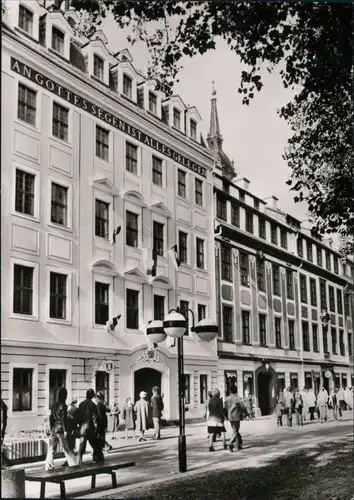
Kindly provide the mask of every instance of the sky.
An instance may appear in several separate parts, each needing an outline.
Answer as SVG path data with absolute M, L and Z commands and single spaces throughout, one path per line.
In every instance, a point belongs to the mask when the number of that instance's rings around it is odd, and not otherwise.
M 249 106 L 242 105 L 242 96 L 237 91 L 239 85 L 241 72 L 244 68 L 237 55 L 230 50 L 222 38 L 216 42 L 216 49 L 203 55 L 183 59 L 183 68 L 178 76 L 179 80 L 174 93 L 179 95 L 187 105 L 195 105 L 202 117 L 201 131 L 205 139 L 209 126 L 212 85 L 213 80 L 215 84 L 220 127 L 223 138 L 223 150 L 234 161 L 237 177 L 247 177 L 250 181 L 250 191 L 261 198 L 265 198 L 274 195 L 279 198 L 279 208 L 302 221 L 306 220 L 307 204 L 295 204 L 286 182 L 290 175 L 290 169 L 281 157 L 291 132 L 285 121 L 278 116 L 277 110 L 292 98 L 292 90 L 283 88 L 278 73 L 268 74 L 265 70 L 262 74 L 264 86 L 260 93 L 256 94 Z M 108 48 L 114 52 L 128 47 L 137 69 L 144 69 L 148 61 L 148 53 L 146 47 L 139 42 L 131 46 L 126 38 L 130 31 L 119 29 L 113 19 L 109 17 L 104 22 L 102 27 L 108 39 Z M 305 223 L 306 228 L 310 225 Z

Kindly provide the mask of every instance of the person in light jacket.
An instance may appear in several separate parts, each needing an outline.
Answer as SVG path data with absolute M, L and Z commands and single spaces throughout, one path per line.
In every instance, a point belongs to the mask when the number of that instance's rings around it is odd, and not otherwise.
M 123 417 L 125 425 L 125 436 L 127 440 L 128 438 L 128 431 L 131 430 L 133 431 L 133 438 L 135 438 L 135 420 L 136 416 L 135 415 L 134 406 L 130 397 L 129 396 L 126 400 L 126 404 L 123 408 Z
M 120 410 L 118 404 L 115 402 L 113 402 L 112 409 L 110 416 L 112 420 L 112 440 L 116 439 L 115 434 L 115 433 L 119 431 L 119 420 Z
M 161 430 L 161 418 L 164 407 L 163 401 L 161 396 L 159 393 L 159 389 L 156 385 L 152 390 L 153 394 L 151 399 L 152 415 L 153 422 L 154 426 L 154 440 L 159 440 L 161 436 L 160 434 Z
M 209 421 L 208 420 L 209 414 L 209 402 L 213 395 L 212 391 L 208 391 L 207 395 L 208 397 L 204 404 L 204 413 L 203 417 L 205 422 Z M 209 433 L 208 432 L 207 437 L 208 442 L 210 437 Z
M 226 430 L 224 426 L 224 411 L 223 404 L 220 397 L 220 392 L 218 389 L 214 389 L 212 398 L 208 399 L 208 410 L 207 429 L 209 437 L 209 452 L 215 451 L 213 444 L 216 440 L 216 436 L 222 433 L 223 435 L 223 443 L 224 449 L 227 449 L 226 438 Z
M 320 418 L 320 422 L 322 423 L 327 420 L 328 399 L 328 393 L 322 385 L 318 394 L 317 399 L 317 406 L 319 410 Z
M 303 425 L 303 399 L 298 389 L 295 391 L 294 398 L 294 408 L 296 416 L 297 424 L 298 426 Z
M 227 419 L 229 420 L 232 430 L 232 437 L 229 443 L 229 449 L 232 453 L 236 442 L 238 450 L 241 450 L 243 442 L 242 437 L 239 431 L 240 429 L 240 422 L 244 414 L 248 419 L 249 416 L 245 406 L 241 398 L 237 394 L 237 387 L 233 385 L 230 389 L 231 394 L 225 399 L 224 411 Z
M 345 393 L 343 387 L 341 386 L 337 392 L 337 393 L 338 406 L 341 411 L 347 410 L 346 409 Z
M 307 401 L 310 417 L 310 421 L 311 421 L 315 420 L 314 413 L 315 413 L 316 403 L 316 398 L 313 390 L 312 388 L 308 390 L 307 397 Z
M 285 408 L 284 412 L 287 416 L 287 424 L 288 426 L 292 426 L 292 417 L 294 401 L 293 395 L 289 386 L 284 392 L 284 396 Z
M 345 390 L 345 400 L 347 408 L 350 410 L 353 408 L 353 392 L 351 387 L 347 387 Z
M 305 421 L 307 420 L 308 412 L 309 412 L 308 405 L 308 400 L 307 402 L 308 396 L 308 389 L 305 387 L 304 386 L 300 392 L 303 402 L 303 406 L 302 415 L 303 421 Z
M 139 393 L 140 399 L 136 403 L 134 409 L 136 416 L 136 426 L 138 431 L 140 431 L 140 435 L 139 442 L 146 441 L 145 434 L 146 429 L 147 431 L 148 425 L 149 405 L 146 400 L 147 394 L 144 390 Z
M 334 420 L 338 420 L 338 412 L 340 417 L 342 416 L 341 407 L 340 409 L 338 398 L 338 393 L 337 395 L 338 390 L 334 389 L 332 389 L 329 396 L 328 401 L 328 408 L 333 410 L 333 416 Z

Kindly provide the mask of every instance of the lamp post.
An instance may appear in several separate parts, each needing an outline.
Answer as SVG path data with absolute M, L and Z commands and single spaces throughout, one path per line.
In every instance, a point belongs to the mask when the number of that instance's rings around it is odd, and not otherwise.
M 179 408 L 179 435 L 178 446 L 179 468 L 179 472 L 186 472 L 187 468 L 186 446 L 185 423 L 185 399 L 184 376 L 184 365 L 183 336 L 187 329 L 187 321 L 185 317 L 182 313 L 189 312 L 192 314 L 193 322 L 191 329 L 203 341 L 209 342 L 214 340 L 218 333 L 218 327 L 216 323 L 209 319 L 204 319 L 195 324 L 194 312 L 190 309 L 186 308 L 181 311 L 178 308 L 170 310 L 164 321 L 154 321 L 149 324 L 146 331 L 147 336 L 153 343 L 157 344 L 165 340 L 167 336 L 177 339 L 178 376 Z

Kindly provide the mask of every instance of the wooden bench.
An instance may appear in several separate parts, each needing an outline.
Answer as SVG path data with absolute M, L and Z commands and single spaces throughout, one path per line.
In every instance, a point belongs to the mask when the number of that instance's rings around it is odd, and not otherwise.
M 45 487 L 46 483 L 59 483 L 60 487 L 61 500 L 66 498 L 65 481 L 67 480 L 90 476 L 92 477 L 91 482 L 91 487 L 92 489 L 96 487 L 96 476 L 100 474 L 111 474 L 112 480 L 112 488 L 117 488 L 116 470 L 134 466 L 136 462 L 121 462 L 119 463 L 111 461 L 113 462 L 105 462 L 101 464 L 89 463 L 71 467 L 59 468 L 49 471 L 26 471 L 26 481 L 41 482 L 40 491 L 40 498 L 45 499 Z

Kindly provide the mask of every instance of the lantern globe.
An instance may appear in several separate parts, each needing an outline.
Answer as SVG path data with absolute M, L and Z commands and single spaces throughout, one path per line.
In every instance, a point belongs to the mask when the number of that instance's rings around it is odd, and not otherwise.
M 159 320 L 154 320 L 147 326 L 146 330 L 146 334 L 149 340 L 153 343 L 158 344 L 166 340 L 167 335 L 166 334 L 163 327 L 163 322 Z
M 165 332 L 169 337 L 176 338 L 182 337 L 186 331 L 187 327 L 187 322 L 184 316 L 180 313 L 176 311 L 171 311 L 165 318 L 163 322 L 163 328 Z
M 217 336 L 218 334 L 218 325 L 213 320 L 206 318 L 199 321 L 195 328 L 195 332 L 202 341 L 209 342 L 213 341 Z

